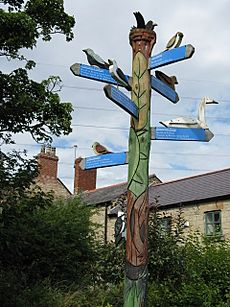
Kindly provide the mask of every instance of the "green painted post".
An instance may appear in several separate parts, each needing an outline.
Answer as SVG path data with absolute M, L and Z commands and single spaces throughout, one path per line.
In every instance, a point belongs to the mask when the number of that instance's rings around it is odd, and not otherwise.
M 131 95 L 132 99 L 138 107 L 139 111 L 139 119 L 131 118 L 131 122 L 129 138 L 129 150 L 128 157 L 129 161 L 128 180 L 127 226 L 126 255 L 125 275 L 124 296 L 124 307 L 142 307 L 146 306 L 146 295 L 148 268 L 147 234 L 149 209 L 148 202 L 148 183 L 149 177 L 148 173 L 149 163 L 149 157 L 151 137 L 150 124 L 150 101 L 151 97 L 150 74 L 148 67 L 149 59 L 153 46 L 156 41 L 156 35 L 154 31 L 146 29 L 135 28 L 131 29 L 129 37 L 133 52 L 132 79 L 132 91 Z

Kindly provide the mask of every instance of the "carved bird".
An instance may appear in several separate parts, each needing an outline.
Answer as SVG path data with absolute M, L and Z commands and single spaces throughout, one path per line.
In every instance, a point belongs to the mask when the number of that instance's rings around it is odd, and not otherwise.
M 156 70 L 155 73 L 156 78 L 160 80 L 169 86 L 174 90 L 175 90 L 175 84 L 179 84 L 178 83 L 176 76 L 167 76 L 167 75 L 160 71 Z
M 90 65 L 99 67 L 100 68 L 109 69 L 109 64 L 105 61 L 91 49 L 89 48 L 81 50 L 86 54 L 87 58 L 88 61 Z
M 109 64 L 109 69 L 111 76 L 118 82 L 118 86 L 120 84 L 124 86 L 127 90 L 131 90 L 132 89 L 130 83 L 129 85 L 129 81 L 128 77 L 126 77 L 122 70 L 118 67 L 117 62 L 114 60 L 109 59 L 108 61 L 110 65 Z
M 108 150 L 108 149 L 99 143 L 98 142 L 94 142 L 92 146 L 93 150 L 96 155 L 100 155 L 105 154 L 112 153 L 112 152 Z
M 146 23 L 145 27 L 146 29 L 151 30 L 153 31 L 155 26 L 157 26 L 157 23 L 156 23 L 151 20 L 150 20 Z
M 137 26 L 134 26 L 130 29 L 132 30 L 137 28 L 139 29 L 143 29 L 154 30 L 154 27 L 157 26 L 157 23 L 156 23 L 151 20 L 149 20 L 145 25 L 145 21 L 144 18 L 140 12 L 135 12 L 133 13 L 135 17 L 137 22 Z
M 137 23 L 137 28 L 145 28 L 145 22 L 144 18 L 140 12 L 135 12 L 133 13 L 136 19 Z
M 166 50 L 169 50 L 170 49 L 179 47 L 182 41 L 183 37 L 184 36 L 182 32 L 177 32 L 168 42 L 166 46 Z
M 117 245 L 121 243 L 121 242 L 125 240 L 126 236 L 126 227 L 125 216 L 124 212 L 120 210 L 117 214 L 117 218 L 115 224 L 115 244 Z
M 206 104 L 219 104 L 216 101 L 207 97 L 205 97 L 201 99 L 198 110 L 198 115 L 197 119 L 194 118 L 180 117 L 167 121 L 165 121 L 159 122 L 166 127 L 170 127 L 187 128 L 198 128 L 209 129 L 206 123 L 205 116 L 205 108 Z

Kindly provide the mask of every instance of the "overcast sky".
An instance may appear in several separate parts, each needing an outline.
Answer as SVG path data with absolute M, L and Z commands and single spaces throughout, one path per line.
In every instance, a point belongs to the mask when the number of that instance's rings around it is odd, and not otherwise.
M 218 101 L 220 105 L 211 105 L 206 107 L 206 120 L 210 129 L 216 135 L 209 143 L 191 142 L 151 141 L 150 174 L 154 173 L 163 181 L 171 180 L 225 168 L 229 168 L 230 152 L 230 74 L 230 21 L 229 17 L 230 5 L 229 0 L 190 1 L 174 0 L 163 0 L 159 1 L 145 0 L 120 0 L 112 1 L 104 0 L 96 1 L 88 0 L 80 1 L 64 0 L 67 13 L 76 17 L 76 25 L 74 29 L 75 37 L 73 41 L 69 43 L 65 42 L 65 38 L 57 34 L 50 43 L 39 42 L 36 48 L 31 52 L 26 51 L 26 55 L 38 63 L 36 67 L 31 73 L 31 77 L 39 81 L 53 75 L 59 75 L 64 83 L 60 94 L 63 101 L 71 101 L 74 107 L 72 125 L 74 130 L 70 135 L 54 139 L 53 146 L 57 146 L 57 154 L 60 160 L 58 177 L 73 191 L 73 167 L 75 152 L 74 145 L 77 145 L 77 156 L 87 157 L 93 155 L 91 148 L 92 142 L 97 141 L 103 144 L 113 151 L 127 151 L 130 116 L 120 109 L 105 97 L 103 90 L 104 84 L 74 76 L 68 68 L 75 62 L 88 64 L 82 49 L 90 47 L 104 59 L 114 58 L 126 74 L 131 74 L 131 64 L 132 54 L 128 37 L 131 26 L 136 24 L 133 12 L 140 11 L 146 20 L 153 19 L 158 25 L 155 29 L 157 36 L 157 41 L 152 53 L 153 55 L 163 51 L 170 37 L 180 30 L 184 35 L 182 45 L 191 44 L 196 48 L 194 56 L 188 60 L 166 66 L 159 69 L 170 75 L 176 75 L 179 83 L 176 89 L 180 98 L 179 103 L 173 104 L 152 90 L 151 111 L 151 126 L 160 126 L 159 121 L 172 119 L 181 115 L 196 118 L 199 103 L 202 97 L 208 96 Z M 100 187 L 127 180 L 127 166 L 119 166 L 98 170 L 98 177 L 97 186 Z M 26 134 L 16 136 L 16 145 L 7 147 L 7 149 L 15 148 L 26 149 L 30 157 L 40 152 L 40 147 Z M 1 65 L 3 71 L 7 72 L 17 67 L 17 63 L 1 59 Z

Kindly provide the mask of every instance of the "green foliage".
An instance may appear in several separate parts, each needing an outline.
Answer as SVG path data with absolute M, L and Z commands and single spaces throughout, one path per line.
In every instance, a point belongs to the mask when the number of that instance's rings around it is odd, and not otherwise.
M 149 255 L 149 285 L 148 300 L 150 306 L 178 306 L 182 307 L 203 306 L 229 306 L 230 280 L 230 245 L 228 241 L 210 241 L 195 233 L 187 237 L 183 237 L 183 212 L 179 210 L 176 220 L 176 225 L 171 231 L 167 232 L 161 228 L 159 215 L 156 211 L 150 220 Z
M 104 283 L 119 284 L 123 280 L 124 276 L 124 271 L 125 249 L 124 245 L 117 246 L 113 243 L 104 244 L 100 242 L 98 242 L 95 247 L 97 261 L 93 265 L 93 270 L 97 274 L 93 274 L 95 283 Z
M 1 306 L 8 307 L 54 307 L 63 306 L 62 303 L 64 300 L 64 295 L 57 288 L 52 286 L 49 280 L 45 280 L 40 282 L 33 285 L 27 285 L 26 279 L 25 275 L 21 274 L 17 271 L 1 270 L 0 273 L 0 302 Z
M 31 60 L 27 60 L 20 52 L 22 48 L 33 49 L 40 37 L 45 41 L 51 40 L 53 34 L 58 33 L 65 35 L 67 41 L 70 41 L 73 37 L 72 29 L 75 23 L 74 18 L 65 13 L 64 8 L 64 4 L 62 0 L 4 0 L 5 10 L 0 8 L 0 56 L 5 56 L 9 59 L 13 59 L 26 60 L 25 70 L 21 68 L 13 71 L 9 74 L 0 71 L 0 102 L 1 106 L 0 117 L 0 140 L 7 143 L 12 142 L 12 134 L 20 132 L 29 132 L 36 141 L 51 142 L 52 140 L 51 134 L 58 136 L 62 134 L 69 134 L 71 131 L 71 117 L 72 107 L 70 103 L 61 103 L 60 99 L 57 93 L 57 86 L 61 86 L 59 77 L 51 77 L 39 83 L 34 81 L 29 78 L 27 70 L 31 69 L 35 66 L 35 62 Z
M 51 33 L 61 33 L 65 35 L 67 41 L 71 41 L 73 37 L 73 33 L 71 30 L 75 22 L 73 17 L 68 15 L 64 11 L 63 0 L 31 0 L 26 3 L 25 10 L 26 14 L 31 17 L 37 26 L 36 29 L 39 36 L 41 36 L 45 40 L 51 40 Z
M 112 243 L 106 244 L 95 239 L 95 226 L 90 220 L 94 211 L 84 204 L 77 198 L 64 202 L 54 202 L 51 195 L 46 195 L 39 191 L 28 192 L 23 185 L 20 196 L 9 202 L 5 202 L 0 215 L 0 305 L 6 307 L 94 307 L 116 307 L 123 306 L 124 246 L 116 246 Z M 230 306 L 230 247 L 228 241 L 220 241 L 216 242 L 204 239 L 196 234 L 183 238 L 183 212 L 179 211 L 175 219 L 176 223 L 170 232 L 163 229 L 157 212 L 151 214 L 149 229 L 149 270 L 148 305 L 156 307 L 195 307 Z
M 69 307 L 96 307 L 94 306 L 101 307 L 118 307 L 123 306 L 123 284 L 115 285 L 111 283 L 107 283 L 107 284 L 95 286 L 96 287 L 89 287 L 85 289 L 73 291 L 69 291 L 69 293 L 62 292 L 64 297 L 64 301 L 62 306 Z
M 149 246 L 149 281 L 155 281 L 174 280 L 175 282 L 179 281 L 183 279 L 184 271 L 184 251 L 182 247 L 177 243 L 180 243 L 182 239 L 182 229 L 183 221 L 182 214 L 181 209 L 175 219 L 174 229 L 168 230 L 162 228 L 161 220 L 158 211 L 151 213 L 149 221 L 149 234 L 148 238 Z
M 60 80 L 59 78 L 51 77 L 47 80 L 39 83 L 29 79 L 25 69 L 18 69 L 9 74 L 4 74 L 0 72 L 0 99 L 1 103 L 0 122 L 0 137 L 5 139 L 6 141 L 11 139 L 11 133 L 26 132 L 30 132 L 33 137 L 36 141 L 44 140 L 49 141 L 51 138 L 51 134 L 58 136 L 62 133 L 67 134 L 73 130 L 70 128 L 72 107 L 70 103 L 61 103 L 58 94 L 54 92 L 55 87 L 59 85 Z M 6 137 L 5 134 L 6 130 L 8 133 Z
M 44 281 L 24 287 L 20 285 L 20 279 L 11 273 L 11 276 L 1 275 L 4 279 L 4 282 L 0 282 L 0 300 L 1 306 L 8 307 L 83 307 L 120 307 L 123 303 L 123 298 L 122 294 L 123 290 L 123 284 L 115 285 L 109 284 L 81 289 L 73 286 L 64 287 L 57 284 L 55 285 L 51 283 L 49 279 L 45 279 Z M 7 287 L 13 280 L 14 283 L 10 285 L 12 288 Z M 2 284 L 4 284 L 4 288 L 1 287 Z
M 36 161 L 33 159 L 30 160 L 26 159 L 26 155 L 18 152 L 13 151 L 12 153 L 5 154 L 0 151 L 0 200 L 1 198 L 0 204 L 1 206 L 14 205 L 17 200 L 25 195 L 26 191 L 30 186 L 34 179 L 38 173 L 38 169 Z
M 93 252 L 92 248 L 93 234 L 92 226 L 89 220 L 90 214 L 89 208 L 81 205 L 78 199 L 74 199 L 66 203 L 53 203 L 51 197 L 38 193 L 27 195 L 27 198 L 20 198 L 16 204 L 2 207 L 2 211 L 0 223 L 0 262 L 3 267 L 9 267 L 24 273 L 29 281 L 33 283 L 37 280 L 40 280 L 48 277 L 54 281 L 66 281 L 68 284 L 73 282 L 81 284 L 83 275 L 85 280 L 87 280 L 89 264 L 93 259 Z M 15 241 L 15 234 L 17 238 Z
M 73 38 L 72 26 L 73 27 L 75 22 L 73 17 L 65 13 L 63 2 L 62 0 L 31 0 L 27 1 L 17 0 L 10 0 L 8 1 L 4 1 L 4 4 L 9 4 L 8 10 L 0 9 L 0 46 L 1 54 L 16 57 L 20 48 L 34 48 L 39 37 L 40 37 L 44 40 L 50 40 L 52 34 L 57 33 L 65 34 L 67 42 Z
M 30 48 L 35 45 L 37 40 L 38 36 L 36 29 L 36 22 L 25 12 L 16 12 L 18 13 L 10 12 L 6 12 L 0 8 L 0 21 L 1 25 L 0 36 L 0 49 L 2 55 L 8 55 L 14 57 L 17 55 L 18 50 L 24 47 L 26 48 Z

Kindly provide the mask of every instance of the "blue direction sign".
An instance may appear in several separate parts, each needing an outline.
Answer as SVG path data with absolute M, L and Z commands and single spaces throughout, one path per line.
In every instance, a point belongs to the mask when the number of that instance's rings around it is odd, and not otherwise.
M 154 127 L 152 128 L 151 129 L 151 139 L 154 140 L 162 140 L 183 141 L 195 141 L 208 142 L 210 139 L 207 138 L 206 134 L 205 129 L 199 128 L 188 128 L 160 127 Z
M 160 80 L 153 76 L 151 76 L 151 87 L 157 92 L 169 100 L 174 103 L 176 103 L 179 101 L 179 97 L 177 93 L 169 86 Z
M 135 103 L 122 92 L 113 86 L 109 85 L 104 86 L 104 90 L 106 97 L 113 101 L 115 103 L 131 115 L 135 117 L 136 118 L 138 118 L 138 108 Z
M 113 153 L 105 154 L 94 156 L 84 158 L 80 163 L 80 167 L 84 170 L 88 170 L 91 169 L 109 167 L 114 166 L 127 164 L 128 162 L 128 157 L 127 152 L 123 152 L 119 153 Z
M 118 84 L 116 80 L 114 80 L 107 69 L 103 69 L 96 67 L 83 64 L 75 63 L 70 68 L 74 75 L 93 80 L 116 85 Z M 176 92 L 164 83 L 156 78 L 152 76 L 151 79 L 151 87 L 159 93 L 171 101 L 175 103 L 179 100 L 179 98 Z M 120 84 L 118 85 L 124 87 L 124 85 Z M 131 78 L 127 75 L 126 76 L 127 78 Z
M 166 51 L 164 51 L 150 58 L 149 63 L 149 69 L 154 69 L 163 66 L 180 61 L 190 58 L 191 58 L 195 51 L 195 48 L 190 44 L 176 48 L 171 49 Z
M 110 74 L 109 70 L 100 68 L 93 66 L 78 63 L 74 63 L 70 68 L 74 75 L 89 79 L 90 79 L 107 83 L 116 85 L 119 83 L 115 80 L 114 80 Z M 121 84 L 119 84 L 119 86 L 124 86 Z

